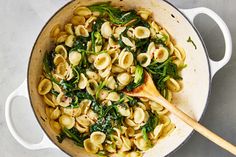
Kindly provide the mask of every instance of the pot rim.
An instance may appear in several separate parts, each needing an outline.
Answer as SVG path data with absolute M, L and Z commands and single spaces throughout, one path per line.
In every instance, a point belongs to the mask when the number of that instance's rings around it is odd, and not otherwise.
M 41 124 L 38 117 L 37 116 L 34 108 L 32 104 L 32 101 L 29 88 L 29 72 L 30 62 L 32 57 L 33 51 L 37 42 L 39 39 L 39 37 L 44 29 L 55 15 L 59 12 L 64 8 L 73 2 L 74 1 L 70 1 L 58 9 L 47 21 L 41 29 L 40 32 L 37 37 L 31 50 L 30 56 L 28 61 L 27 74 L 27 88 L 30 104 L 33 110 L 33 112 L 41 128 L 45 134 L 50 140 L 54 145 L 55 145 L 62 151 L 66 154 L 70 156 L 70 153 L 66 151 L 50 137 L 44 128 Z M 207 60 L 209 77 L 208 82 L 208 92 L 206 101 L 203 112 L 202 113 L 198 121 L 201 122 L 206 111 L 207 105 L 208 107 L 209 97 L 211 93 L 211 77 L 212 73 L 211 71 L 209 59 L 209 55 L 205 44 L 203 39 L 200 33 L 194 25 L 187 17 L 184 13 L 179 10 L 176 6 L 166 0 L 162 0 L 166 3 L 181 14 L 187 21 L 192 27 L 196 33 L 200 40 L 204 49 L 204 50 L 206 57 Z M 185 140 L 178 146 L 173 150 L 166 155 L 167 156 L 174 154 L 177 150 L 179 150 L 183 145 L 189 141 L 190 137 L 194 134 L 195 130 L 192 130 L 191 132 Z

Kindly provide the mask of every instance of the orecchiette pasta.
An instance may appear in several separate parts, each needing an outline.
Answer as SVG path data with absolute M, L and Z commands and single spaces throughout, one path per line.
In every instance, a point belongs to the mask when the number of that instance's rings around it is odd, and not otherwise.
M 125 69 L 126 69 L 132 65 L 134 58 L 132 53 L 127 51 L 122 51 L 119 55 L 119 60 L 118 58 L 119 62 L 119 66 Z
M 65 60 L 67 57 L 67 52 L 66 48 L 62 45 L 58 45 L 55 49 L 55 52 L 62 55 L 64 58 Z
M 79 88 L 82 89 L 83 89 L 87 86 L 88 80 L 84 74 L 82 73 L 81 72 L 80 79 L 78 85 Z
M 38 92 L 45 104 L 46 121 L 48 122 L 52 129 L 58 136 L 59 142 L 62 142 L 64 138 L 68 138 L 84 148 L 88 153 L 99 154 L 104 156 L 141 157 L 145 151 L 151 148 L 160 139 L 170 134 L 175 128 L 168 114 L 168 110 L 161 104 L 144 97 L 143 98 L 128 96 L 126 92 L 135 91 L 134 89 L 145 83 L 145 72 L 150 73 L 154 83 L 160 94 L 170 102 L 174 99 L 171 93 L 181 91 L 182 85 L 180 72 L 185 66 L 186 53 L 183 48 L 174 42 L 175 41 L 165 28 L 161 27 L 152 16 L 152 12 L 144 8 L 137 10 L 131 10 L 124 11 L 118 8 L 113 8 L 110 3 L 103 3 L 90 6 L 80 6 L 74 9 L 73 15 L 62 25 L 58 24 L 53 27 L 50 34 L 53 43 L 52 50 L 46 52 L 43 61 L 43 72 L 39 79 Z
M 88 31 L 83 25 L 79 25 L 75 27 L 75 34 L 78 36 L 88 37 L 89 35 Z
M 48 93 L 48 91 L 49 93 L 52 87 L 52 84 L 50 80 L 46 79 L 44 79 L 41 81 L 40 82 L 38 86 L 38 92 L 40 95 L 44 95 Z
M 150 55 L 149 55 L 146 53 L 140 53 L 137 57 L 137 59 L 139 62 L 141 66 L 146 67 L 149 65 L 150 65 L 151 61 L 151 59 Z
M 73 117 L 66 115 L 62 115 L 59 119 L 59 121 L 60 125 L 68 129 L 71 129 L 75 124 L 75 119 Z
M 131 81 L 131 75 L 127 73 L 120 73 L 122 74 L 118 74 L 117 79 L 118 80 L 120 84 L 124 85 L 128 85 Z
M 94 67 L 98 69 L 98 70 L 102 70 L 106 68 L 111 62 L 111 57 L 108 55 L 110 54 L 104 53 L 100 54 L 96 57 L 96 58 L 94 62 Z
M 79 64 L 82 57 L 80 53 L 77 51 L 73 51 L 69 53 L 69 60 L 72 65 L 75 66 Z
M 92 13 L 89 8 L 85 7 L 78 7 L 74 12 L 74 14 L 81 16 L 90 16 Z
M 141 39 L 148 38 L 150 35 L 150 30 L 148 28 L 141 26 L 139 26 L 134 29 L 134 34 L 136 38 Z
M 101 27 L 101 33 L 104 38 L 108 39 L 110 36 L 111 38 L 111 36 L 113 32 L 110 25 L 110 22 L 104 22 Z

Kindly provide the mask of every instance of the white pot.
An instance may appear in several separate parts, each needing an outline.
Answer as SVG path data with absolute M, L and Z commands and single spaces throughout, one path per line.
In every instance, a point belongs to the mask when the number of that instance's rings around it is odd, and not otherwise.
M 153 11 L 155 19 L 176 39 L 176 42 L 184 48 L 186 52 L 186 63 L 188 66 L 182 72 L 184 89 L 179 93 L 174 95 L 174 103 L 177 104 L 180 109 L 198 121 L 200 120 L 206 108 L 210 91 L 211 81 L 215 73 L 229 61 L 232 53 L 232 43 L 230 33 L 226 25 L 220 17 L 211 10 L 206 8 L 182 9 L 178 9 L 166 1 L 158 0 L 140 1 L 134 0 L 114 0 L 112 3 L 130 8 L 135 7 L 140 7 L 147 8 Z M 41 32 L 33 48 L 29 62 L 28 73 L 28 77 L 21 86 L 11 93 L 7 99 L 5 111 L 6 121 L 9 129 L 14 138 L 22 145 L 27 148 L 33 150 L 48 148 L 60 148 L 65 152 L 73 156 L 87 156 L 83 150 L 74 145 L 69 141 L 63 142 L 63 144 L 59 144 L 56 139 L 56 135 L 50 128 L 48 122 L 44 122 L 40 117 L 45 115 L 43 106 L 37 105 L 40 101 L 43 105 L 42 100 L 37 91 L 37 85 L 41 71 L 43 51 L 49 48 L 49 31 L 53 24 L 55 24 L 60 18 L 63 22 L 72 12 L 72 8 L 74 8 L 78 2 L 76 1 L 72 1 L 59 10 L 47 23 Z M 31 144 L 20 137 L 14 128 L 12 122 L 10 115 L 10 110 L 12 99 L 17 96 L 23 96 L 29 99 L 39 123 L 45 132 L 43 139 L 37 144 Z M 196 16 L 201 13 L 205 14 L 212 18 L 219 26 L 224 35 L 225 45 L 225 54 L 222 60 L 216 62 L 210 59 L 203 41 L 200 35 L 194 26 L 193 21 Z M 176 124 L 176 128 L 171 135 L 161 140 L 151 149 L 144 154 L 148 157 L 166 156 L 181 146 L 188 138 L 192 134 L 193 129 L 177 118 L 173 115 L 170 115 L 173 122 Z M 101 0 L 93 0 L 89 1 L 81 1 L 80 4 L 85 5 L 100 1 Z M 186 41 L 189 37 L 193 40 L 197 47 L 197 49 L 190 43 Z M 76 151 L 78 149 L 81 151 Z

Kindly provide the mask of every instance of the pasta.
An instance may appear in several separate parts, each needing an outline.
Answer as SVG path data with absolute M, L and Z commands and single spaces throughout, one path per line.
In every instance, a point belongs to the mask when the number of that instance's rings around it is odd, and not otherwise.
M 181 77 L 180 73 L 185 65 L 186 54 L 184 49 L 172 42 L 173 41 L 167 30 L 162 27 L 153 19 L 151 11 L 145 9 L 123 11 L 110 5 L 110 3 L 103 3 L 86 7 L 82 6 L 75 9 L 71 17 L 66 24 L 62 26 L 58 25 L 54 26 L 51 31 L 50 36 L 55 45 L 50 52 L 46 53 L 43 62 L 43 73 L 38 85 L 38 94 L 41 95 L 45 105 L 45 111 L 48 118 L 48 122 L 53 130 L 58 136 L 61 143 L 65 137 L 75 141 L 77 145 L 82 146 L 89 153 L 110 156 L 116 155 L 120 156 L 141 157 L 143 153 L 152 147 L 159 139 L 169 135 L 175 128 L 168 115 L 168 110 L 160 104 L 152 101 L 146 98 L 135 98 L 126 95 L 122 90 L 131 91 L 144 83 L 144 71 L 150 72 L 157 88 L 161 95 L 171 102 L 173 98 L 173 93 L 178 92 L 182 89 Z

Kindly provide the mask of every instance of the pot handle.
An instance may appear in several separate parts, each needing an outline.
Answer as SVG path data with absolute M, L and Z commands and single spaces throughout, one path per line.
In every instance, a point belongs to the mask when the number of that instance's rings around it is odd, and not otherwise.
M 29 99 L 27 89 L 27 80 L 25 79 L 23 83 L 15 90 L 9 95 L 5 103 L 5 116 L 7 125 L 10 131 L 10 132 L 17 142 L 18 142 L 23 146 L 28 149 L 32 150 L 36 150 L 48 148 L 57 148 L 48 138 L 44 133 L 43 136 L 43 137 L 39 143 L 33 144 L 28 142 L 21 138 L 15 129 L 15 128 L 12 122 L 11 112 L 11 108 L 12 102 L 15 97 L 23 97 L 27 98 L 28 101 Z
M 213 11 L 207 8 L 203 7 L 198 7 L 200 8 L 186 9 L 180 9 L 188 18 L 192 23 L 197 15 L 201 14 L 205 14 L 212 18 L 218 25 L 222 32 L 224 37 L 225 45 L 225 53 L 223 58 L 219 61 L 215 61 L 209 58 L 210 64 L 211 74 L 211 78 L 213 78 L 213 77 L 217 71 L 221 69 L 222 67 L 228 63 L 231 57 L 232 53 L 232 41 L 230 32 L 227 26 L 223 20 Z

